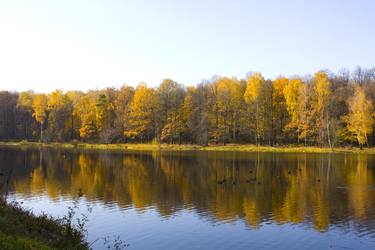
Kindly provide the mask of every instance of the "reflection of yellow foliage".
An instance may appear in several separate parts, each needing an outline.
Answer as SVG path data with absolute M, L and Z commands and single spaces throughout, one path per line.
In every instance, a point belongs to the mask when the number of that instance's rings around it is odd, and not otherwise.
M 300 156 L 287 154 L 274 158 L 277 164 L 273 166 L 267 157 L 246 155 L 212 153 L 186 157 L 185 153 L 162 153 L 154 155 L 146 153 L 126 154 L 90 153 L 85 152 L 69 155 L 66 159 L 53 152 L 44 152 L 41 167 L 38 155 L 29 155 L 30 166 L 36 166 L 29 175 L 21 175 L 14 179 L 14 186 L 17 192 L 38 194 L 43 191 L 51 198 L 56 199 L 61 195 L 75 196 L 81 191 L 88 200 L 99 199 L 105 202 L 115 201 L 122 207 L 133 205 L 138 211 L 143 211 L 149 207 L 155 207 L 161 216 L 170 216 L 183 207 L 191 207 L 218 220 L 229 222 L 243 218 L 251 228 L 258 228 L 262 220 L 270 217 L 278 223 L 301 223 L 307 217 L 312 217 L 315 228 L 320 231 L 327 230 L 332 219 L 331 214 L 339 217 L 345 216 L 353 210 L 355 218 L 365 218 L 371 210 L 374 199 L 374 192 L 367 187 L 374 184 L 373 172 L 367 165 L 368 158 L 364 155 L 354 159 L 349 156 L 345 160 L 348 164 L 343 168 L 344 158 L 337 162 L 333 159 L 328 168 L 318 155 Z M 348 185 L 346 196 L 337 196 L 336 185 Z M 335 202 L 329 202 L 333 197 Z
M 243 205 L 245 214 L 245 217 L 249 225 L 253 228 L 258 228 L 260 223 L 260 215 L 258 211 L 257 210 L 257 205 L 254 199 L 245 198 L 244 201 Z
M 326 230 L 328 229 L 329 221 L 328 212 L 327 201 L 322 198 L 321 195 L 322 194 L 315 194 L 317 195 L 312 198 L 316 198 L 315 202 L 314 211 L 314 224 L 317 230 L 322 231 Z
M 369 171 L 367 167 L 367 160 L 366 156 L 359 156 L 356 163 L 356 167 L 350 169 L 348 176 L 349 194 L 350 200 L 354 210 L 354 214 L 357 219 L 365 215 L 366 209 L 371 207 L 371 202 L 374 198 L 373 191 L 368 188 L 374 182 L 372 173 L 368 173 Z
M 44 176 L 43 172 L 42 167 L 40 167 L 36 169 L 32 172 L 31 179 L 31 192 L 34 194 L 40 193 L 41 192 L 43 187 L 44 187 Z
M 217 190 L 214 209 L 214 214 L 217 219 L 221 220 L 234 221 L 238 216 L 243 211 L 242 202 L 238 193 L 229 191 L 224 188 L 218 188 Z
M 152 193 L 153 193 L 151 185 L 147 171 L 144 164 L 142 163 L 140 159 L 130 158 L 131 160 L 127 161 L 125 166 L 127 171 L 128 179 L 127 183 L 128 185 L 128 191 L 134 206 L 142 211 L 146 207 L 152 205 Z
M 313 210 L 313 219 L 315 228 L 320 231 L 324 231 L 328 229 L 329 223 L 329 215 L 328 196 L 327 192 L 328 191 L 323 188 L 324 183 L 320 183 L 320 184 L 315 185 L 310 189 L 309 194 L 311 202 L 311 206 Z
M 46 181 L 45 186 L 48 195 L 51 199 L 56 200 L 59 198 L 60 192 L 61 188 L 60 190 L 60 185 L 56 185 L 55 183 L 51 183 L 50 181 Z
M 302 191 L 298 185 L 296 178 L 296 176 L 291 176 L 290 186 L 287 193 L 281 210 L 284 220 L 286 220 L 294 223 L 298 223 L 302 221 L 302 213 L 301 206 L 300 191 Z

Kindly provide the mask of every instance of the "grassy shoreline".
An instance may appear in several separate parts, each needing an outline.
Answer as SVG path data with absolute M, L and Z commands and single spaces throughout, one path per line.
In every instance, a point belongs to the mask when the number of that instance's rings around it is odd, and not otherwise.
M 71 149 L 75 148 L 84 149 L 117 150 L 132 151 L 176 151 L 218 151 L 222 152 L 226 151 L 239 152 L 291 152 L 314 153 L 346 153 L 369 154 L 375 154 L 375 148 L 365 148 L 362 150 L 356 147 L 336 147 L 332 149 L 326 147 L 304 146 L 293 146 L 289 145 L 273 147 L 271 146 L 258 146 L 250 144 L 237 144 L 217 145 L 212 145 L 204 146 L 189 144 L 158 144 L 104 144 L 78 143 L 45 143 L 21 141 L 22 142 L 0 142 L 0 146 L 11 147 L 36 147 L 59 148 L 64 148 Z
M 56 219 L 46 215 L 42 215 L 38 216 L 23 208 L 17 203 L 13 202 L 9 203 L 4 199 L 0 197 L 0 249 L 8 250 L 25 249 L 78 249 L 89 249 L 89 247 L 82 232 L 72 227 L 72 225 L 62 219 Z

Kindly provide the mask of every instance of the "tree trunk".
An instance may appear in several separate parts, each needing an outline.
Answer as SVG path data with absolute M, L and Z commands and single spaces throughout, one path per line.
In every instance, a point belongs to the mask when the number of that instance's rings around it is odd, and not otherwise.
M 43 138 L 43 122 L 41 122 L 41 124 L 40 129 L 41 127 L 40 134 L 40 142 L 42 142 Z
M 330 126 L 329 122 L 328 115 L 327 113 L 326 120 L 326 125 L 327 123 L 326 128 L 327 130 L 327 134 L 329 146 L 332 150 L 332 147 L 330 135 L 330 128 L 329 124 Z
M 256 144 L 258 147 L 259 143 L 259 133 L 258 135 L 259 126 L 258 122 L 259 120 L 258 105 L 258 101 L 256 104 Z
M 73 140 L 74 130 L 74 120 L 73 113 L 71 113 L 71 129 L 70 138 L 71 136 L 70 140 Z
M 236 118 L 234 114 L 233 119 L 233 140 L 236 141 Z

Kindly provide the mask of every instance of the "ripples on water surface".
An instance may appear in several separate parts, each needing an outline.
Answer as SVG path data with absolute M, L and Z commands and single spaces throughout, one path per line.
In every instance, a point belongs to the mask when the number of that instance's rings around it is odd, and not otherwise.
M 13 199 L 23 202 L 23 206 L 30 208 L 37 213 L 44 211 L 54 216 L 64 216 L 74 197 L 81 193 L 80 208 L 92 207 L 88 225 L 89 241 L 107 236 L 118 235 L 129 245 L 128 249 L 375 249 L 375 155 L 325 154 L 191 152 L 124 152 L 51 150 L 1 148 L 0 153 L 0 170 L 6 174 L 12 173 L 9 189 Z M 104 246 L 99 240 L 93 247 L 102 250 Z

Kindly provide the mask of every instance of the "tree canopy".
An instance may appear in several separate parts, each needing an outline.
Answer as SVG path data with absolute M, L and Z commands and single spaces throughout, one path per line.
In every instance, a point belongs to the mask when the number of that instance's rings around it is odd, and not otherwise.
M 216 76 L 209 80 L 205 80 L 195 86 L 186 87 L 170 79 L 163 80 L 159 86 L 150 88 L 145 83 L 141 83 L 135 88 L 125 85 L 120 88 L 108 88 L 83 92 L 57 90 L 44 94 L 31 91 L 19 92 L 0 91 L 0 140 L 34 140 L 63 142 L 76 140 L 106 143 L 137 142 L 194 143 L 200 144 L 217 143 L 248 143 L 273 145 L 302 143 L 306 145 L 332 146 L 356 143 L 371 146 L 375 144 L 373 104 L 375 100 L 375 70 L 358 68 L 350 75 L 347 70 L 336 74 L 325 71 L 318 71 L 312 76 L 277 77 L 276 79 L 266 79 L 258 72 L 250 74 L 246 79 Z

